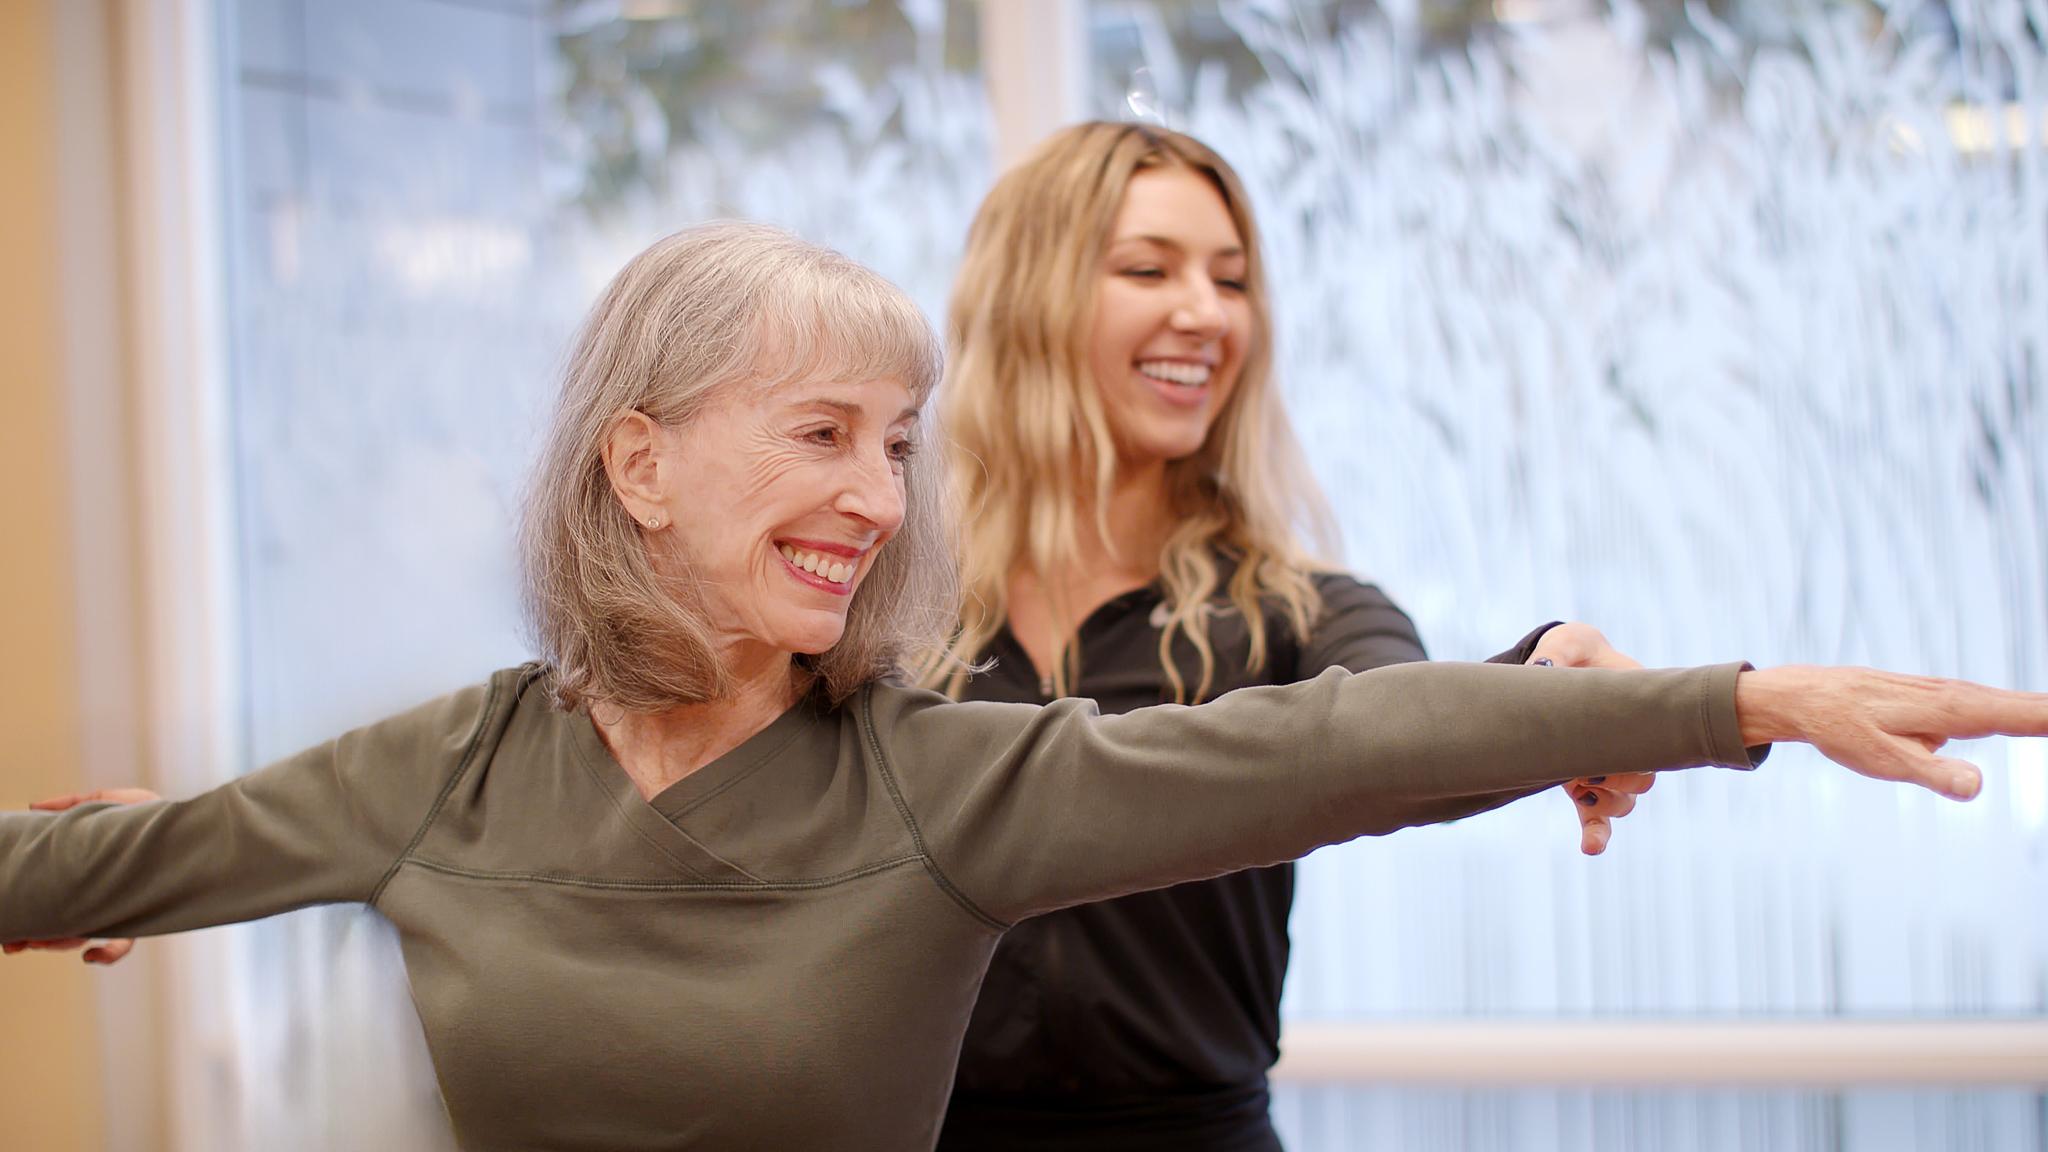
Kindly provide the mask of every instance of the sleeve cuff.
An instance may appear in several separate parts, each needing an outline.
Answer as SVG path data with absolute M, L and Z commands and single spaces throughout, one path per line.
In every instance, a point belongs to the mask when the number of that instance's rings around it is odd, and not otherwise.
M 1771 744 L 1744 747 L 1740 737 L 1740 728 L 1735 705 L 1735 687 L 1739 673 L 1755 670 L 1747 661 L 1711 666 L 1702 686 L 1701 706 L 1702 734 L 1710 761 L 1715 765 L 1738 770 L 1752 770 L 1762 764 L 1771 750 Z

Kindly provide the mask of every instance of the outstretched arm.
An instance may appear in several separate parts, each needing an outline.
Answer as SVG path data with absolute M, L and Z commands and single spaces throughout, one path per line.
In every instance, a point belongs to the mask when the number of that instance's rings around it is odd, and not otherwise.
M 1633 672 L 1418 662 L 1351 675 L 1335 669 L 1294 685 L 1243 689 L 1194 708 L 1162 706 L 1104 718 L 1083 701 L 1060 701 L 1041 709 L 969 704 L 939 707 L 917 694 L 878 688 L 868 697 L 877 755 L 893 771 L 935 863 L 992 921 L 1005 922 L 1062 906 L 1293 859 L 1328 843 L 1459 817 L 1579 776 L 1715 764 L 1750 767 L 1734 718 L 1735 667 Z
M 1739 667 L 1643 671 L 1440 664 L 1397 666 L 1355 676 L 1333 671 L 1303 684 L 1240 691 L 1196 708 L 1164 707 L 1104 718 L 1080 701 L 1047 706 L 936 705 L 920 694 L 877 688 L 867 702 L 871 740 L 914 820 L 931 862 L 963 901 L 996 925 L 1061 906 L 1297 857 L 1325 843 L 1437 821 L 1465 810 L 1471 798 L 1591 776 L 1706 765 L 1752 766 L 1746 745 L 1804 739 L 1861 775 L 1919 784 L 1960 799 L 1976 794 L 1976 771 L 1932 753 L 1949 736 L 2048 733 L 2048 697 L 1853 669 L 1784 669 L 1738 675 Z
M 357 731 L 184 802 L 105 803 L 134 797 L 107 796 L 55 810 L 0 814 L 0 942 L 51 941 L 161 934 L 251 919 L 318 903 L 372 901 L 463 759 L 483 718 L 488 691 L 480 686 Z

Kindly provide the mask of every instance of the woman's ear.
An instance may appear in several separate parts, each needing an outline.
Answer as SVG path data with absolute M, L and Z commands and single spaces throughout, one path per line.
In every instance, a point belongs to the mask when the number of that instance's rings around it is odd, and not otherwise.
M 648 528 L 658 529 L 667 523 L 666 496 L 662 483 L 661 450 L 664 445 L 665 431 L 659 423 L 645 413 L 636 409 L 625 413 L 613 424 L 603 447 L 603 463 L 614 493 L 629 516 Z

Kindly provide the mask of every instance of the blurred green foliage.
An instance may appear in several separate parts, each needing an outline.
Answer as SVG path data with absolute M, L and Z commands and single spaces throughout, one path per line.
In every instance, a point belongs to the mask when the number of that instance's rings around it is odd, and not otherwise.
M 578 188 L 576 198 L 589 207 L 612 203 L 635 187 L 661 186 L 666 156 L 718 131 L 758 148 L 845 115 L 853 91 L 872 88 L 897 68 L 974 72 L 978 66 L 978 3 L 966 0 L 555 0 L 553 10 L 557 105 Z

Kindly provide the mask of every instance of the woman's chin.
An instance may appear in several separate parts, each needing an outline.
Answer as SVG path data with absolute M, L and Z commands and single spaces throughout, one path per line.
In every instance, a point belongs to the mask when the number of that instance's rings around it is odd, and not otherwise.
M 837 645 L 844 636 L 843 620 L 838 627 L 794 630 L 783 638 L 779 646 L 793 655 L 806 656 L 816 656 L 824 654 Z
M 1119 437 L 1119 449 L 1125 465 L 1169 464 L 1196 455 L 1204 445 L 1209 429 L 1206 421 L 1185 420 L 1175 421 L 1158 421 L 1124 431 Z

